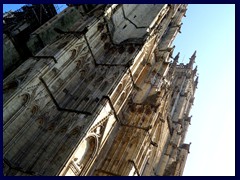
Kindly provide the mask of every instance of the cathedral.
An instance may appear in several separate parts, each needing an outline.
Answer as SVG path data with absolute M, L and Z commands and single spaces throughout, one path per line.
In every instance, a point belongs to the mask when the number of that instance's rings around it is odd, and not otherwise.
M 28 43 L 32 49 L 37 48 L 37 41 L 41 36 L 44 47 L 38 51 L 32 50 L 32 55 L 3 80 L 3 153 L 4 165 L 3 172 L 5 176 L 182 176 L 191 143 L 185 143 L 185 139 L 191 120 L 190 112 L 198 82 L 197 69 L 194 65 L 197 51 L 194 51 L 187 64 L 178 63 L 180 52 L 173 56 L 174 48 L 173 42 L 177 34 L 181 32 L 182 20 L 187 10 L 187 4 L 110 4 L 104 5 L 100 4 L 89 6 L 84 5 L 71 5 L 38 28 L 34 33 L 38 39 L 33 39 L 34 43 Z M 71 26 L 66 27 L 60 26 L 64 18 L 72 22 Z

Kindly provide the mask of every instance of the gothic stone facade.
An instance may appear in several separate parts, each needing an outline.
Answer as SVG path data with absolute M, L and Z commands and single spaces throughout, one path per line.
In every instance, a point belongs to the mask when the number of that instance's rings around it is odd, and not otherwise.
M 4 136 L 4 175 L 21 175 L 26 176 L 43 175 L 78 176 L 92 175 L 99 176 L 131 176 L 150 175 L 165 176 L 170 175 L 177 176 L 182 175 L 184 167 L 189 151 L 189 144 L 184 143 L 185 136 L 191 119 L 189 113 L 194 100 L 194 95 L 198 80 L 193 64 L 196 56 L 196 51 L 192 56 L 188 64 L 178 64 L 179 53 L 175 58 L 172 58 L 174 47 L 172 43 L 181 27 L 181 20 L 187 9 L 187 4 L 161 4 L 121 5 L 115 4 L 102 7 L 101 4 L 87 14 L 79 13 L 80 18 L 68 32 L 56 31 L 60 33 L 59 37 L 34 56 L 30 58 L 6 78 L 4 80 L 3 124 Z M 67 7 L 68 11 L 76 7 Z M 63 12 L 60 16 L 64 16 Z

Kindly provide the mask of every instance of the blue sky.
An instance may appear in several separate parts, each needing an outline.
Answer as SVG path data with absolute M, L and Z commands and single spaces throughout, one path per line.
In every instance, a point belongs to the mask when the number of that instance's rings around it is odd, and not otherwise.
M 176 46 L 174 55 L 180 52 L 179 62 L 187 63 L 194 51 L 197 50 L 196 66 L 198 64 L 199 81 L 198 88 L 196 92 L 194 105 L 190 114 L 193 115 L 191 124 L 185 143 L 192 142 L 189 155 L 183 175 L 201 176 L 202 175 L 210 176 L 235 175 L 235 6 L 226 4 L 220 5 L 218 4 L 214 5 L 192 4 L 188 5 L 187 17 L 183 18 L 183 24 L 181 30 L 182 33 L 177 36 L 174 42 Z M 22 5 L 3 5 L 3 11 L 19 9 Z M 63 9 L 66 5 L 58 5 Z
M 6 12 L 10 10 L 14 10 L 13 11 L 18 9 L 25 5 L 26 4 L 3 4 L 3 12 Z M 66 4 L 55 4 L 55 8 L 56 7 L 60 8 L 58 9 L 57 10 L 58 13 L 63 10 L 63 9 L 67 7 Z
M 186 142 L 192 142 L 189 155 L 183 175 L 235 175 L 235 5 L 210 5 L 195 4 L 188 6 L 187 17 L 183 18 L 182 33 L 178 35 L 174 42 L 176 46 L 174 54 L 180 53 L 180 62 L 187 62 L 195 50 L 197 50 L 196 65 L 198 65 L 199 81 L 198 88 L 196 92 L 194 105 L 191 112 L 193 116 L 191 125 L 186 138 Z

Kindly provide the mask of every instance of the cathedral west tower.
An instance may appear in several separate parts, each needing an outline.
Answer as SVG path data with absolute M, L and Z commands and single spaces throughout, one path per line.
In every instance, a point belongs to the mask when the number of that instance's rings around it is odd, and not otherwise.
M 188 64 L 178 63 L 180 53 L 173 57 L 174 48 L 173 41 L 180 30 L 182 25 L 181 20 L 187 10 L 187 4 L 115 4 L 111 5 L 94 5 L 89 11 L 88 6 L 82 5 L 68 7 L 65 13 L 76 12 L 79 17 L 73 26 L 66 30 L 54 25 L 42 26 L 43 29 L 48 27 L 55 32 L 55 39 L 48 39 L 49 43 L 40 51 L 36 53 L 6 78 L 4 80 L 4 107 L 3 111 L 4 121 L 4 175 L 81 176 L 91 175 L 100 176 L 127 176 L 140 175 L 153 176 L 182 175 L 189 151 L 190 145 L 184 142 L 191 119 L 189 115 L 198 81 L 197 68 L 192 68 L 197 54 L 194 52 Z M 66 15 L 62 12 L 56 16 L 55 21 Z M 40 29 L 34 33 L 42 33 Z

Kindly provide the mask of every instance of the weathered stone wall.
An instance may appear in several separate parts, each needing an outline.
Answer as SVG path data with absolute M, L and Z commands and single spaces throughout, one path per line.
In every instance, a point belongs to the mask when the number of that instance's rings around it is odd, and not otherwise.
M 10 72 L 17 67 L 17 66 L 19 62 L 20 56 L 11 40 L 9 38 L 6 34 L 3 34 L 3 65 L 4 73 L 9 72 Z

